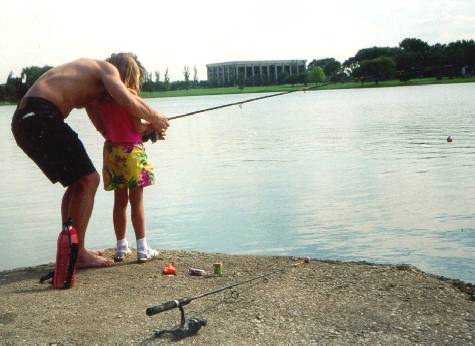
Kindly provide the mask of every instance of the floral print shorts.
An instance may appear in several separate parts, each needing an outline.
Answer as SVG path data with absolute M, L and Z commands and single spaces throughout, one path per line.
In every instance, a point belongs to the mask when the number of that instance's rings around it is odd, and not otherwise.
M 104 190 L 109 191 L 117 189 L 143 187 L 154 184 L 155 180 L 152 164 L 148 160 L 143 143 L 123 143 L 119 144 L 106 141 L 104 145 L 103 154 L 103 174 Z

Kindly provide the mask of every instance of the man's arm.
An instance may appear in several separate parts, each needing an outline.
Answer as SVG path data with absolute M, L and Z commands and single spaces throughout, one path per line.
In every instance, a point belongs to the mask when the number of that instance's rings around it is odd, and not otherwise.
M 154 128 L 159 131 L 163 131 L 167 129 L 169 125 L 167 117 L 162 114 L 157 112 L 147 105 L 143 99 L 136 95 L 134 95 L 129 91 L 121 80 L 118 70 L 111 64 L 101 60 L 101 78 L 105 88 L 110 95 L 118 104 L 126 109 L 132 116 L 143 119 L 151 123 Z
M 145 122 L 144 124 L 140 118 L 133 118 L 133 126 L 134 130 L 142 134 L 146 131 L 147 127 L 146 123 Z
M 141 119 L 142 118 L 133 117 L 132 122 L 134 130 L 140 133 L 140 134 L 144 134 L 146 130 L 150 125 L 150 123 L 146 121 Z M 137 96 L 137 92 L 133 89 L 128 88 L 129 92 L 136 96 Z

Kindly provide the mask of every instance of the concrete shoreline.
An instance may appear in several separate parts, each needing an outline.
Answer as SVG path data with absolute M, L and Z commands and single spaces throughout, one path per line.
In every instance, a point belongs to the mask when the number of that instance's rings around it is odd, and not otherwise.
M 425 273 L 409 265 L 384 265 L 361 262 L 346 262 L 311 260 L 309 264 L 296 265 L 296 258 L 281 256 L 245 256 L 195 252 L 164 250 L 160 259 L 137 265 L 134 255 L 114 267 L 78 271 L 75 287 L 68 290 L 53 290 L 47 283 L 41 284 L 37 281 L 52 268 L 51 264 L 0 272 L 0 337 L 3 344 L 157 344 L 174 342 L 169 337 L 155 338 L 153 330 L 159 328 L 169 329 L 179 323 L 180 312 L 176 309 L 149 317 L 145 313 L 145 308 L 183 297 L 190 297 L 279 268 L 283 268 L 267 278 L 236 287 L 233 299 L 229 290 L 194 301 L 185 307 L 186 317 L 197 316 L 208 321 L 196 335 L 179 340 L 179 344 L 228 345 L 281 344 L 452 344 L 475 344 L 475 285 Z M 224 262 L 224 275 L 206 277 L 190 276 L 187 268 L 196 267 L 212 272 L 214 262 Z M 177 276 L 163 276 L 161 271 L 166 262 L 174 262 L 177 269 Z

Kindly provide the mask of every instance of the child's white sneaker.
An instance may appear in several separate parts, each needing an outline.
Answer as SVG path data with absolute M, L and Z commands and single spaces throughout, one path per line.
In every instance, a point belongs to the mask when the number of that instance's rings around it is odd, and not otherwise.
M 138 262 L 143 262 L 141 263 L 148 261 L 148 260 L 158 258 L 160 254 L 159 251 L 151 248 L 147 248 L 146 250 L 142 251 L 137 251 L 137 258 Z
M 132 251 L 127 247 L 128 248 L 120 249 L 116 249 L 116 252 L 114 257 L 114 261 L 117 262 L 122 262 L 126 257 L 132 253 Z

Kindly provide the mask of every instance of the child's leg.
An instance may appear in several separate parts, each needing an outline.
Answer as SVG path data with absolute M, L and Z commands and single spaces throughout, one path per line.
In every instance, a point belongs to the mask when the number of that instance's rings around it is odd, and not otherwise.
M 137 255 L 138 261 L 143 262 L 149 259 L 154 258 L 159 256 L 159 252 L 149 247 L 146 240 L 145 233 L 144 209 L 143 196 L 143 187 L 137 187 L 130 190 L 129 194 L 131 206 L 131 214 L 132 222 L 134 229 L 136 237 L 137 245 Z
M 137 240 L 145 238 L 145 227 L 144 214 L 143 191 L 143 187 L 138 187 L 130 189 L 129 196 L 130 194 L 131 211 L 131 218 Z
M 127 217 L 126 213 L 128 202 L 128 188 L 123 188 L 114 190 L 114 200 L 113 217 L 114 229 L 117 241 L 116 257 L 116 261 L 121 261 L 130 251 L 128 248 L 128 243 L 126 239 L 126 227 Z

